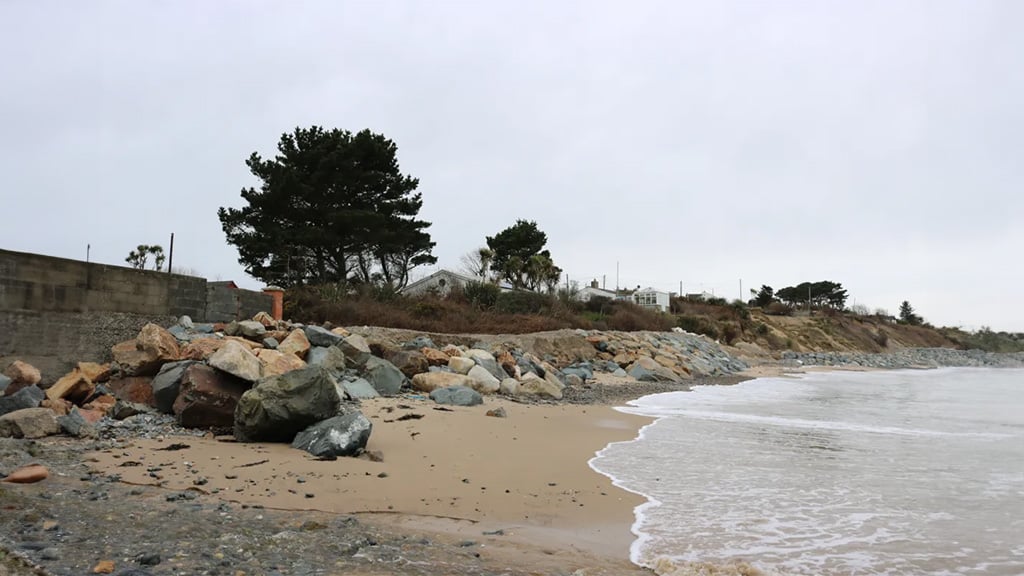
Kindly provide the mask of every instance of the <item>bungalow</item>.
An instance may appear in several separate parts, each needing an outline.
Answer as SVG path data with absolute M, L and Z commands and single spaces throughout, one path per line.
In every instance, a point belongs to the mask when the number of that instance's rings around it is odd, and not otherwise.
M 420 296 L 429 293 L 435 293 L 439 295 L 447 295 L 454 287 L 463 288 L 468 284 L 474 282 L 486 282 L 483 278 L 470 276 L 444 269 L 441 269 L 404 287 L 400 292 L 405 296 Z M 500 282 L 499 286 L 502 292 L 512 291 L 512 286 Z
M 582 302 L 587 302 L 596 297 L 602 297 L 610 299 L 615 299 L 616 295 L 614 291 L 600 288 L 597 280 L 593 280 L 590 285 L 579 290 L 576 295 L 576 299 Z
M 633 293 L 633 302 L 641 307 L 655 309 L 667 313 L 670 309 L 670 302 L 671 296 L 669 292 L 658 291 L 652 287 L 642 289 L 638 290 Z

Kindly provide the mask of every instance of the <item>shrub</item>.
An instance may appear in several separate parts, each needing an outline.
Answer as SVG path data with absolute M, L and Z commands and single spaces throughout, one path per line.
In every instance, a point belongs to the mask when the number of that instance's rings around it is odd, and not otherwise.
M 688 332 L 705 335 L 712 339 L 717 340 L 720 334 L 718 329 L 715 325 L 713 321 L 705 317 L 697 316 L 679 315 L 676 320 L 677 326 Z
M 654 331 L 665 331 L 671 329 L 673 325 L 673 318 L 663 313 L 646 309 L 629 302 L 617 301 L 612 305 L 612 312 L 605 322 L 610 330 L 631 331 L 649 330 Z
M 779 302 L 773 302 L 765 308 L 764 312 L 769 315 L 786 316 L 790 316 L 795 312 L 792 306 Z
M 588 301 L 584 303 L 584 309 L 590 312 L 602 314 L 609 310 L 610 306 L 613 301 L 610 297 L 602 296 L 592 296 Z
M 770 333 L 770 329 L 767 324 L 759 322 L 755 325 L 754 329 L 754 333 L 758 336 L 765 336 Z
M 722 324 L 721 331 L 721 338 L 727 345 L 731 345 L 740 335 L 740 326 L 734 322 L 726 322 Z
M 499 312 L 513 314 L 538 314 L 551 308 L 552 298 L 548 295 L 524 291 L 513 291 L 511 292 L 500 292 L 496 300 L 495 309 Z
M 470 282 L 465 285 L 463 292 L 468 302 L 481 309 L 490 309 L 494 308 L 501 293 L 500 288 L 495 284 L 480 282 Z

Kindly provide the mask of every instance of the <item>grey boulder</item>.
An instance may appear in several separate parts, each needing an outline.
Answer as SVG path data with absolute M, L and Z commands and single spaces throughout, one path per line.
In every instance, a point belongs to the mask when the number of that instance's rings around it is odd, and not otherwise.
M 0 416 L 4 415 L 17 410 L 38 407 L 40 403 L 45 397 L 45 392 L 37 386 L 28 386 L 9 396 L 0 396 Z
M 238 334 L 246 338 L 253 339 L 261 339 L 266 333 L 266 327 L 260 322 L 249 320 L 238 322 Z
M 317 326 L 306 326 L 304 330 L 305 334 L 311 345 L 327 347 L 336 345 L 343 340 L 342 336 L 334 333 L 324 328 Z
M 291 442 L 297 433 L 320 421 L 325 420 L 337 414 L 343 400 L 341 389 L 329 371 L 323 367 L 314 365 L 261 380 L 256 386 L 243 394 L 236 406 L 234 420 L 234 435 L 238 441 L 247 442 L 265 441 L 278 442 Z
M 439 388 L 432 391 L 429 395 L 432 400 L 439 404 L 443 404 L 461 406 L 470 406 L 482 404 L 483 402 L 482 396 L 476 391 L 471 388 L 464 386 L 450 386 L 452 387 Z
M 399 393 L 405 380 L 405 375 L 395 366 L 386 360 L 377 357 L 371 356 L 365 362 L 362 373 L 363 377 L 367 380 L 380 395 L 387 396 L 395 395 Z
M 350 398 L 358 400 L 365 399 L 375 398 L 380 396 L 376 389 L 366 380 L 362 378 L 358 378 L 354 380 L 344 381 L 340 384 L 344 391 Z
M 0 373 L 0 396 L 4 392 L 11 382 L 10 378 Z
M 352 410 L 317 423 L 298 433 L 291 444 L 293 448 L 302 449 L 317 457 L 324 458 L 332 458 L 342 456 L 354 456 L 359 454 L 364 450 L 372 430 L 372 423 L 358 410 Z
M 59 433 L 60 429 L 55 414 L 48 408 L 25 408 L 0 416 L 0 437 L 26 438 L 30 439 L 43 437 Z
M 306 361 L 310 365 L 320 365 L 333 372 L 339 372 L 345 369 L 345 355 L 338 347 L 330 346 L 332 347 L 313 346 L 307 353 Z
M 363 365 L 372 355 L 368 344 L 364 338 L 357 334 L 353 334 L 343 339 L 338 345 L 348 361 L 354 366 L 359 367 Z
M 92 424 L 91 424 L 82 417 L 77 408 L 73 408 L 68 415 L 58 417 L 57 421 L 60 428 L 63 433 L 69 436 L 81 438 L 86 437 L 96 437 L 96 431 Z
M 185 370 L 196 362 L 192 360 L 187 360 L 164 364 L 151 383 L 155 403 L 157 410 L 165 414 L 172 414 L 174 403 L 179 394 L 181 381 Z

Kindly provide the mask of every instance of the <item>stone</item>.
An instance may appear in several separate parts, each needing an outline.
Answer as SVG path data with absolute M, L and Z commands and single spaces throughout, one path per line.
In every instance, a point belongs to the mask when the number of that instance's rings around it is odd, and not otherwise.
M 261 342 L 264 348 L 275 350 L 279 347 L 279 342 L 276 338 L 272 337 L 264 337 Z
M 292 448 L 304 450 L 319 458 L 328 458 L 359 455 L 365 448 L 372 430 L 372 423 L 358 410 L 352 410 L 317 423 L 303 430 L 296 435 L 291 445 Z
M 583 364 L 573 365 L 562 369 L 562 374 L 567 377 L 570 375 L 574 375 L 584 381 L 593 379 L 593 368 L 587 363 L 581 363 Z
M 15 360 L 7 366 L 2 374 L 11 380 L 7 387 L 6 394 L 11 395 L 25 387 L 38 385 L 42 378 L 40 371 L 32 365 L 20 360 Z
M 316 423 L 337 415 L 343 399 L 341 389 L 328 370 L 321 366 L 307 366 L 306 368 L 263 379 L 253 388 L 244 393 L 238 403 L 234 417 L 234 435 L 237 440 L 243 442 L 269 441 L 274 442 L 291 442 L 297 433 Z
M 431 392 L 436 389 L 457 386 L 469 386 L 469 377 L 465 375 L 449 372 L 429 372 L 415 375 L 412 379 L 411 384 L 412 388 L 421 392 Z
M 209 365 L 231 375 L 253 383 L 262 377 L 262 366 L 257 356 L 244 346 L 233 340 L 227 342 L 219 350 L 209 357 L 208 361 Z
M 497 357 L 497 361 L 504 373 L 502 379 L 505 377 L 514 377 L 516 373 L 517 364 L 516 360 L 512 354 L 506 350 L 502 350 Z
M 462 352 L 460 348 L 451 344 L 447 344 L 440 350 L 450 357 L 457 356 L 462 356 Z
M 153 407 L 146 404 L 133 402 L 128 402 L 118 399 L 109 414 L 114 420 L 123 420 L 135 415 L 153 412 Z
M 344 337 L 348 337 L 351 333 L 343 327 L 336 327 L 331 329 L 331 332 L 340 336 Z
M 259 322 L 251 320 L 237 322 L 237 335 L 250 339 L 261 340 L 266 333 L 266 326 Z
M 347 396 L 356 400 L 369 399 L 379 397 L 380 395 L 369 382 L 362 378 L 356 378 L 358 379 L 343 381 L 340 385 Z
M 406 380 L 405 375 L 389 361 L 371 355 L 363 364 L 362 375 L 374 388 L 377 392 L 383 396 L 392 396 L 398 394 Z
M 129 402 L 143 404 L 152 407 L 156 406 L 155 397 L 153 387 L 153 378 L 147 377 L 128 377 L 110 381 L 107 386 L 117 399 Z
M 192 318 L 187 315 L 183 315 L 177 320 L 177 325 L 187 330 L 190 330 L 194 328 L 194 324 Z
M 95 389 L 95 385 L 76 368 L 71 372 L 57 380 L 52 386 L 45 391 L 47 398 L 51 400 L 66 399 L 76 404 L 80 404 L 88 399 L 93 393 Z
M 227 341 L 221 338 L 212 336 L 192 340 L 181 349 L 181 358 L 185 360 L 202 361 L 207 359 L 222 347 Z
M 471 388 L 464 386 L 452 386 L 433 390 L 429 395 L 432 400 L 439 404 L 462 406 L 470 406 L 482 404 L 483 402 L 482 396 L 476 391 Z
M 262 349 L 257 352 L 257 356 L 262 365 L 262 376 L 265 377 L 283 374 L 287 372 L 305 367 L 306 363 L 296 355 L 281 352 L 276 350 Z
M 8 377 L 6 375 L 0 374 L 0 396 L 3 396 L 5 391 L 11 383 L 13 381 Z
M 8 413 L 0 417 L 0 437 L 21 438 L 40 438 L 59 433 L 60 429 L 56 416 L 49 408 L 36 407 L 38 408 L 25 408 Z
M 476 365 L 471 369 L 467 375 L 470 381 L 470 386 L 477 391 L 483 394 L 492 394 L 496 392 L 500 389 L 500 381 L 481 365 Z
M 564 390 L 565 385 L 559 377 L 552 371 L 546 371 L 544 375 L 543 379 L 552 385 L 560 390 Z
M 432 348 L 422 348 L 420 351 L 426 358 L 430 366 L 447 366 L 449 361 L 449 356 L 442 351 Z
M 225 335 L 230 336 L 237 336 L 240 330 L 238 322 L 234 320 L 224 326 L 223 331 Z
M 306 326 L 304 330 L 309 343 L 314 346 L 333 346 L 338 344 L 343 341 L 343 337 L 319 326 Z
M 225 341 L 234 341 L 244 346 L 247 350 L 254 351 L 263 348 L 262 344 L 246 338 L 239 336 L 225 336 Z
M 109 560 L 101 560 L 92 568 L 92 573 L 97 574 L 109 574 L 113 572 L 115 568 L 114 562 Z
M 105 412 L 101 410 L 81 408 L 81 409 L 76 410 L 84 420 L 91 425 L 96 423 L 106 416 Z
M 101 364 L 93 362 L 79 362 L 76 366 L 77 370 L 80 372 L 93 383 L 101 383 L 109 381 L 111 377 L 111 368 L 109 363 Z
M 420 350 L 423 348 L 436 348 L 436 346 L 432 339 L 424 335 L 420 335 L 404 343 L 402 347 L 406 350 Z
M 30 464 L 16 469 L 1 480 L 2 482 L 17 483 L 35 483 L 48 478 L 49 472 L 47 468 L 40 464 Z
M 459 356 L 461 357 L 451 357 L 448 363 L 448 367 L 458 374 L 468 374 L 471 369 L 476 366 L 476 362 L 471 358 Z
M 675 381 L 679 379 L 677 375 L 671 370 L 660 364 L 653 359 L 642 355 L 626 368 L 628 375 L 636 380 L 644 382 L 654 382 Z
M 277 325 L 277 321 L 270 314 L 265 311 L 259 311 L 252 319 L 252 321 L 257 322 L 264 326 L 265 328 L 269 328 L 273 327 Z
M 556 399 L 561 399 L 563 395 L 561 388 L 531 372 L 524 375 L 519 385 L 519 393 L 543 398 Z
M 296 329 L 291 331 L 285 339 L 278 345 L 277 350 L 281 352 L 293 354 L 300 358 L 305 359 L 307 354 L 311 347 L 310 341 L 303 330 Z
M 191 330 L 198 334 L 212 334 L 216 332 L 214 323 L 196 323 Z
M 316 347 L 310 348 L 307 357 L 307 363 L 311 365 L 320 365 L 335 373 L 345 370 L 346 366 L 346 360 L 344 354 L 339 348 L 333 346 L 331 347 Z
M 250 385 L 247 381 L 217 370 L 205 365 L 196 363 L 186 368 L 181 378 L 179 395 L 173 404 L 172 410 L 181 426 L 191 428 L 200 428 L 231 427 L 234 423 L 234 414 L 239 401 Z
M 505 378 L 500 383 L 499 388 L 499 392 L 506 395 L 515 396 L 519 393 L 519 381 L 514 378 Z
M 86 437 L 95 437 L 96 433 L 95 428 L 83 416 L 81 411 L 76 408 L 71 410 L 69 414 L 65 416 L 61 416 L 57 418 L 58 424 L 62 432 L 69 436 L 81 438 Z
M 39 406 L 41 401 L 46 397 L 45 392 L 37 386 L 28 386 L 11 395 L 0 397 L 0 416 L 19 410 L 27 408 L 34 408 Z
M 482 366 L 490 372 L 499 381 L 508 375 L 499 365 L 494 356 L 489 351 L 474 348 L 467 351 L 464 355 L 473 359 L 475 363 Z
M 351 334 L 343 339 L 338 346 L 344 354 L 348 363 L 355 367 L 361 367 L 372 355 L 368 344 L 364 338 L 357 334 Z
M 141 330 L 136 339 L 136 346 L 138 350 L 149 353 L 154 356 L 161 365 L 167 362 L 178 360 L 180 355 L 180 350 L 176 338 L 165 329 L 158 325 L 153 323 L 148 323 Z
M 100 395 L 81 407 L 84 409 L 99 411 L 102 415 L 108 415 L 113 408 L 117 401 L 117 400 L 114 396 L 105 394 L 106 395 Z
M 420 373 L 427 372 L 429 368 L 429 363 L 425 355 L 417 350 L 401 350 L 389 355 L 388 360 L 400 370 L 406 377 L 411 378 L 415 375 Z
M 566 374 L 565 377 L 565 382 L 566 386 L 582 386 L 584 383 L 583 379 L 579 376 L 575 374 Z
M 165 364 L 151 382 L 151 388 L 153 399 L 153 404 L 162 414 L 173 414 L 173 405 L 179 394 L 181 380 L 187 368 L 197 362 L 191 360 L 184 360 Z
M 58 417 L 63 416 L 68 414 L 74 406 L 71 402 L 63 399 L 52 400 L 46 397 L 40 404 L 40 407 L 49 409 Z
M 492 417 L 505 418 L 507 417 L 507 413 L 503 407 L 499 407 L 494 409 L 486 411 L 486 416 Z

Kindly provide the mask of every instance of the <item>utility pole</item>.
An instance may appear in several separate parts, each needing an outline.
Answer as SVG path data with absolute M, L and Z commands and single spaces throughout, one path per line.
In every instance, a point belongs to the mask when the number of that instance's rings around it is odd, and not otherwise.
M 681 280 L 679 282 L 679 290 L 678 294 L 680 298 L 683 297 L 683 284 Z
M 739 299 L 742 303 L 744 297 L 743 294 L 743 287 L 742 278 L 740 278 L 739 281 Z
M 89 263 L 90 259 L 91 244 L 87 244 L 87 252 L 86 263 Z
M 616 296 L 618 296 L 619 290 L 619 263 L 617 260 L 616 265 Z
M 174 240 L 174 234 L 172 231 L 170 238 L 169 252 L 168 261 L 168 274 L 170 274 L 172 269 L 173 262 Z

